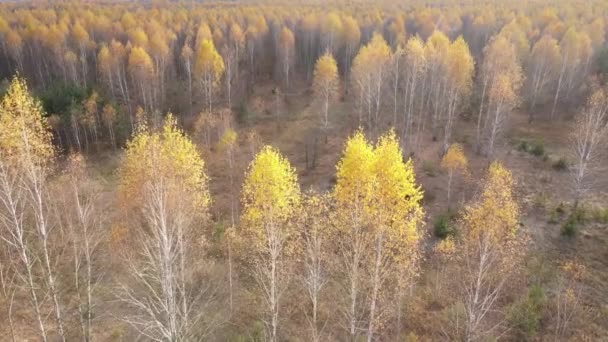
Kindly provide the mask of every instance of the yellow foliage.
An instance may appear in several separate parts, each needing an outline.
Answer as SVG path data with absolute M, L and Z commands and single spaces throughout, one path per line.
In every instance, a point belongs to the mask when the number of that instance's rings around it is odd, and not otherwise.
M 457 143 L 453 143 L 448 149 L 446 153 L 443 157 L 441 163 L 441 167 L 446 170 L 452 171 L 458 171 L 462 173 L 467 173 L 468 165 L 468 161 L 464 153 L 461 145 Z
M 383 68 L 385 64 L 390 60 L 391 50 L 390 48 L 380 34 L 375 33 L 369 43 L 361 48 L 354 60 L 353 65 L 353 75 L 356 77 L 365 77 L 365 74 L 377 72 Z
M 374 171 L 376 182 L 373 205 L 377 228 L 387 233 L 389 240 L 400 253 L 407 252 L 402 247 L 418 242 L 419 236 L 417 228 L 423 216 L 423 212 L 420 202 L 422 198 L 422 191 L 415 181 L 415 177 L 411 159 L 403 163 L 402 152 L 393 129 L 384 135 L 380 137 L 375 150 Z
M 220 149 L 224 150 L 231 149 L 236 143 L 237 138 L 237 134 L 235 130 L 234 130 L 230 128 L 225 131 L 220 139 L 219 146 L 220 144 Z
M 242 217 L 244 230 L 253 236 L 253 242 L 260 245 L 265 243 L 265 226 L 275 226 L 271 229 L 285 229 L 285 222 L 290 219 L 295 212 L 300 202 L 300 191 L 295 171 L 288 161 L 276 150 L 269 146 L 265 146 L 256 156 L 249 166 L 245 179 L 242 191 L 242 197 L 243 213 Z
M 128 58 L 129 70 L 134 73 L 143 78 L 148 77 L 152 75 L 154 71 L 153 67 L 153 63 L 148 53 L 142 48 L 137 46 L 132 48 Z
M 11 82 L 9 87 L 0 104 L 0 159 L 16 166 L 27 163 L 31 166 L 44 167 L 53 159 L 55 152 L 52 142 L 52 135 L 41 105 L 37 100 L 32 97 L 28 90 L 25 80 L 16 75 Z
M 188 199 L 196 214 L 204 215 L 210 202 L 207 183 L 208 178 L 205 172 L 205 164 L 191 140 L 179 129 L 173 116 L 169 114 L 166 118 L 163 126 L 160 132 L 150 132 L 145 125 L 140 126 L 136 134 L 127 144 L 126 150 L 119 171 L 120 176 L 119 193 L 123 205 L 127 207 L 136 206 L 141 203 L 150 183 L 162 182 L 167 186 L 170 192 L 170 197 L 181 200 Z
M 225 66 L 222 58 L 216 49 L 212 41 L 207 39 L 204 39 L 199 46 L 196 56 L 194 68 L 194 73 L 199 77 L 210 77 L 213 83 L 218 83 L 224 71 Z
M 477 202 L 467 207 L 465 211 L 463 222 L 466 232 L 464 238 L 474 244 L 483 237 L 488 239 L 492 243 L 499 244 L 513 237 L 517 231 L 519 212 L 518 206 L 513 196 L 513 181 L 511 173 L 498 162 L 493 162 L 490 166 L 486 178 L 483 190 Z
M 373 199 L 373 192 L 376 179 L 374 173 L 374 153 L 373 148 L 366 139 L 361 130 L 360 130 L 347 140 L 342 157 L 337 166 L 337 182 L 333 194 L 335 200 L 339 210 L 347 210 L 350 208 L 355 207 L 367 213 L 371 212 L 371 207 Z

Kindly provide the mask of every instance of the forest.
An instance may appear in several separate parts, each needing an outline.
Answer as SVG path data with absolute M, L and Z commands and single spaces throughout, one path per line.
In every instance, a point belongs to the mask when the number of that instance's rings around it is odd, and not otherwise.
M 253 341 L 608 341 L 608 160 L 608 2 L 601 0 L 397 0 L 85 1 L 30 0 L 0 3 L 0 323 L 0 341 Z

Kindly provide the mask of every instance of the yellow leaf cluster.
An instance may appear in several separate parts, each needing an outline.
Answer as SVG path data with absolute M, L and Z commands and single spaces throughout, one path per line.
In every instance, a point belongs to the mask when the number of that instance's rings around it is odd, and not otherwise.
M 176 199 L 189 201 L 196 214 L 204 215 L 210 202 L 210 197 L 208 191 L 208 178 L 205 172 L 205 165 L 194 144 L 177 126 L 176 119 L 169 113 L 160 132 L 150 132 L 145 125 L 140 126 L 134 137 L 128 142 L 119 172 L 120 177 L 119 192 L 121 200 L 125 206 L 130 207 L 142 202 L 141 198 L 145 195 L 147 186 L 152 183 L 161 182 L 166 185 Z
M 380 137 L 375 148 L 368 142 L 362 132 L 358 131 L 347 141 L 342 158 L 337 167 L 337 182 L 333 195 L 337 205 L 338 215 L 345 220 L 349 220 L 355 210 L 360 217 L 361 224 L 369 224 L 372 230 L 387 236 L 389 244 L 400 251 L 406 245 L 417 242 L 419 238 L 417 227 L 424 214 L 420 204 L 423 193 L 415 181 L 415 176 L 411 160 L 404 163 L 399 143 L 393 130 Z
M 337 64 L 335 60 L 331 54 L 327 53 L 320 57 L 317 61 L 315 65 L 313 83 L 313 87 L 318 91 L 328 91 L 332 93 L 336 91 L 338 80 L 338 71 Z
M 466 232 L 465 239 L 473 243 L 482 238 L 489 239 L 490 243 L 495 244 L 501 244 L 514 236 L 517 230 L 518 225 L 519 209 L 513 195 L 513 181 L 511 173 L 498 162 L 493 162 L 490 166 L 488 171 L 483 190 L 477 202 L 471 205 L 466 208 L 463 221 Z
M 222 58 L 216 49 L 212 41 L 208 39 L 204 39 L 200 44 L 196 55 L 194 68 L 194 72 L 197 77 L 210 77 L 214 83 L 219 82 L 225 68 L 225 66 Z
M 264 243 L 265 229 L 267 225 L 278 225 L 279 229 L 291 218 L 299 205 L 300 199 L 300 191 L 295 171 L 288 161 L 275 149 L 266 145 L 256 156 L 249 166 L 242 190 L 242 197 L 244 229 L 256 239 L 255 243 Z
M 391 55 L 391 49 L 379 33 L 375 33 L 369 43 L 361 48 L 354 60 L 353 65 L 353 75 L 356 78 L 362 78 L 371 73 L 376 73 L 380 71 L 389 60 Z
M 36 166 L 43 167 L 53 159 L 55 152 L 52 142 L 52 134 L 39 101 L 32 97 L 28 90 L 25 80 L 15 75 L 10 85 L 0 104 L 0 156 L 2 160 L 17 166 L 26 163 L 32 163 Z
M 441 167 L 446 170 L 452 171 L 458 171 L 463 173 L 467 172 L 468 165 L 468 161 L 464 153 L 461 145 L 457 143 L 453 143 L 448 149 L 441 162 Z

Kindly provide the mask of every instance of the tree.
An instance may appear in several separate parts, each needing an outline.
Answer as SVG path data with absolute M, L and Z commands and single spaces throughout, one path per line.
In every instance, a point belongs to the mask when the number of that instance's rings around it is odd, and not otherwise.
M 443 152 L 447 151 L 451 138 L 451 132 L 457 109 L 463 99 L 467 97 L 470 93 L 472 84 L 472 79 L 474 68 L 474 61 L 467 44 L 462 37 L 458 37 L 450 46 L 447 58 L 447 88 L 447 107 L 444 121 L 445 121 L 443 141 Z
M 194 74 L 196 78 L 200 80 L 207 105 L 207 109 L 210 113 L 212 109 L 213 92 L 219 84 L 225 68 L 222 58 L 215 48 L 214 44 L 211 40 L 205 39 L 200 44 L 196 54 L 194 66 Z
M 91 333 L 95 309 L 94 296 L 95 285 L 100 277 L 97 273 L 102 273 L 94 266 L 100 243 L 104 238 L 102 231 L 104 211 L 100 206 L 100 189 L 93 182 L 88 180 L 85 169 L 86 165 L 81 155 L 70 155 L 67 171 L 63 186 L 70 189 L 69 194 L 65 200 L 64 207 L 65 220 L 69 229 L 70 240 L 72 247 L 74 274 L 74 289 L 76 294 L 82 339 L 87 342 L 92 340 Z
M 463 291 L 461 295 L 465 310 L 464 337 L 466 341 L 477 340 L 498 327 L 492 323 L 488 323 L 490 312 L 498 311 L 494 308 L 499 302 L 503 290 L 511 276 L 518 271 L 524 250 L 524 238 L 518 228 L 519 212 L 518 206 L 513 194 L 513 181 L 511 173 L 498 162 L 493 162 L 489 167 L 481 193 L 473 202 L 466 207 L 461 224 L 462 233 L 457 246 L 457 254 L 463 269 L 460 274 L 460 280 Z
M 360 121 L 362 121 L 362 113 L 367 110 L 367 121 L 369 125 L 378 123 L 381 104 L 382 102 L 382 88 L 384 84 L 386 71 L 391 54 L 391 50 L 382 37 L 382 36 L 376 33 L 368 44 L 361 48 L 354 60 L 352 77 L 355 84 L 355 89 L 360 99 L 361 108 Z
M 331 235 L 329 214 L 331 206 L 330 197 L 326 195 L 322 195 L 314 193 L 305 195 L 302 201 L 302 211 L 298 218 L 298 224 L 303 234 L 303 256 L 304 272 L 302 279 L 305 288 L 310 301 L 310 307 L 306 312 L 310 329 L 310 339 L 317 342 L 322 340 L 322 332 L 328 317 L 322 317 L 321 304 L 322 296 L 322 292 L 330 278 L 328 274 L 329 273 L 330 251 L 331 247 L 330 242 Z
M 292 242 L 295 237 L 294 226 L 292 221 L 300 202 L 300 192 L 295 172 L 287 160 L 282 157 L 278 151 L 267 145 L 257 155 L 249 166 L 245 179 L 242 191 L 242 233 L 247 242 L 251 254 L 252 270 L 265 299 L 267 338 L 271 341 L 277 341 L 280 317 L 280 298 L 287 284 L 288 258 Z
M 205 220 L 210 199 L 204 162 L 200 157 L 195 146 L 176 125 L 175 119 L 169 113 L 160 132 L 150 132 L 145 124 L 141 124 L 133 138 L 129 141 L 120 168 L 119 198 L 126 213 L 135 211 L 141 214 L 135 216 L 133 235 L 134 252 L 125 251 L 125 261 L 132 281 L 122 284 L 119 298 L 134 310 L 123 319 L 142 335 L 154 340 L 186 340 L 203 338 L 216 323 L 216 314 L 210 306 L 212 299 L 197 283 L 196 268 L 192 263 L 193 248 L 192 243 L 201 236 L 194 228 Z
M 499 74 L 493 83 L 489 93 L 490 106 L 488 108 L 490 112 L 488 119 L 489 122 L 487 136 L 487 155 L 492 156 L 494 152 L 495 145 L 499 135 L 503 129 L 510 113 L 519 101 L 518 92 L 521 86 L 521 73 L 513 74 Z
M 406 142 L 406 146 L 413 146 L 413 127 L 416 109 L 415 102 L 417 99 L 421 104 L 423 95 L 421 92 L 424 85 L 420 83 L 427 71 L 427 60 L 425 54 L 424 43 L 416 36 L 407 41 L 404 52 L 405 60 L 405 83 L 403 101 L 404 99 L 404 122 L 403 137 Z M 420 117 L 417 121 L 417 140 L 420 138 L 423 128 L 424 117 L 420 109 Z M 413 149 L 413 147 L 408 148 Z
M 284 77 L 285 83 L 286 88 L 289 88 L 289 75 L 291 68 L 294 63 L 295 53 L 294 54 L 295 45 L 295 41 L 293 33 L 289 28 L 285 27 L 281 30 L 279 36 L 279 40 L 278 44 L 279 48 L 279 58 L 281 62 L 282 69 L 282 73 Z
M 21 277 L 25 282 L 36 317 L 41 340 L 47 341 L 47 330 L 43 323 L 42 300 L 37 292 L 41 288 L 45 289 L 52 301 L 57 329 L 60 338 L 65 341 L 64 327 L 56 279 L 55 261 L 51 259 L 49 241 L 53 228 L 47 205 L 47 178 L 55 153 L 51 140 L 52 135 L 39 102 L 30 95 L 25 81 L 15 76 L 0 104 L 0 194 L 3 206 L 0 215 L 0 222 L 4 228 L 3 239 L 18 256 L 21 267 L 19 271 Z M 40 258 L 42 274 L 36 271 L 37 258 Z M 30 226 L 24 220 L 25 216 L 31 216 L 33 221 Z
M 446 153 L 443 157 L 441 163 L 442 168 L 448 171 L 447 198 L 447 205 L 449 210 L 450 204 L 452 179 L 455 172 L 467 175 L 468 171 L 468 162 L 461 145 L 454 142 L 448 149 Z
M 329 123 L 328 116 L 330 102 L 335 96 L 338 90 L 339 82 L 337 64 L 335 60 L 331 54 L 327 53 L 318 59 L 315 65 L 313 84 L 313 89 L 318 97 L 322 100 L 323 106 L 323 127 L 327 128 Z
M 193 115 L 192 109 L 193 105 L 192 100 L 193 93 L 192 88 L 192 83 L 193 55 L 193 51 L 188 42 L 188 40 L 186 40 L 180 54 L 181 59 L 187 74 L 188 80 L 189 107 L 189 115 Z
M 356 338 L 360 327 L 358 325 L 362 318 L 361 305 L 364 287 L 365 263 L 368 259 L 371 237 L 368 229 L 369 225 L 376 179 L 374 172 L 374 151 L 361 131 L 357 132 L 347 140 L 340 160 L 337 165 L 336 184 L 331 196 L 335 202 L 335 225 L 336 232 L 341 238 L 336 240 L 338 257 L 341 263 L 346 282 L 343 287 L 347 290 L 344 311 L 347 320 L 346 326 L 351 339 Z
M 350 16 L 345 16 L 342 21 L 343 24 L 342 29 L 342 40 L 345 46 L 344 61 L 344 75 L 348 76 L 350 72 L 351 68 L 351 63 L 354 53 L 357 49 L 360 43 L 361 39 L 361 32 L 357 20 Z
M 481 148 L 482 136 L 487 128 L 489 122 L 492 122 L 490 117 L 497 98 L 490 96 L 486 96 L 493 88 L 495 92 L 499 86 L 496 84 L 500 75 L 513 81 L 512 84 L 515 92 L 519 90 L 519 86 L 523 78 L 520 64 L 515 47 L 504 35 L 496 35 L 484 50 L 484 58 L 481 66 L 482 80 L 482 85 L 481 96 L 477 121 L 476 142 L 479 150 Z
M 138 46 L 134 46 L 129 53 L 128 62 L 129 70 L 132 80 L 139 92 L 141 99 L 146 111 L 151 112 L 155 109 L 154 106 L 152 96 L 152 84 L 154 77 L 154 69 L 152 60 L 147 52 L 142 48 Z
M 527 66 L 528 93 L 531 97 L 529 111 L 529 122 L 533 121 L 534 117 L 534 111 L 539 97 L 543 98 L 546 95 L 548 86 L 554 81 L 559 72 L 560 62 L 561 57 L 560 50 L 557 40 L 549 36 L 545 35 L 534 44 Z
M 381 308 L 379 300 L 381 292 L 393 290 L 403 284 L 398 281 L 389 281 L 390 275 L 398 274 L 398 278 L 405 278 L 410 274 L 416 273 L 415 268 L 419 253 L 418 246 L 421 235 L 419 228 L 423 215 L 423 211 L 420 203 L 422 199 L 422 191 L 415 181 L 413 166 L 411 160 L 403 161 L 402 152 L 393 130 L 379 138 L 374 154 L 373 165 L 376 181 L 373 191 L 373 200 L 371 204 L 373 242 L 370 246 L 373 260 L 371 285 L 372 289 L 370 298 L 369 321 L 367 332 L 367 341 L 371 342 L 378 325 L 377 319 Z
M 111 143 L 113 148 L 116 149 L 116 139 L 114 130 L 114 126 L 116 119 L 116 111 L 113 105 L 107 104 L 103 107 L 101 116 L 104 124 L 108 130 L 109 135 Z
M 608 136 L 608 97 L 605 89 L 600 88 L 595 90 L 589 98 L 586 107 L 576 118 L 575 126 L 572 132 L 572 156 L 574 160 L 572 167 L 572 173 L 574 193 L 574 205 L 577 206 L 584 194 L 592 188 L 590 177 L 594 175 L 598 170 L 598 158 L 601 152 L 601 146 Z

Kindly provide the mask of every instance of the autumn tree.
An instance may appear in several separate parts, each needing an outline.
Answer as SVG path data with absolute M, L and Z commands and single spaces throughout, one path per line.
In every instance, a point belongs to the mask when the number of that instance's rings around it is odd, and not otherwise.
M 598 160 L 602 152 L 602 145 L 608 137 L 608 97 L 605 89 L 600 88 L 595 90 L 589 98 L 586 107 L 577 115 L 575 124 L 572 134 L 571 152 L 573 160 L 573 164 L 571 169 L 572 173 L 574 196 L 574 205 L 576 207 L 586 192 L 593 188 L 592 181 L 593 174 L 597 174 L 600 160 Z
M 194 77 L 200 81 L 208 111 L 211 112 L 212 106 L 213 94 L 219 84 L 225 68 L 222 58 L 215 48 L 214 44 L 211 40 L 205 39 L 200 44 L 196 53 L 194 65 Z
M 372 342 L 379 323 L 379 317 L 382 309 L 380 299 L 383 292 L 394 293 L 400 293 L 399 286 L 403 286 L 402 279 L 388 279 L 392 275 L 398 275 L 398 278 L 411 278 L 407 276 L 416 273 L 415 268 L 419 253 L 418 246 L 421 235 L 420 228 L 423 212 L 420 202 L 422 198 L 422 191 L 416 183 L 412 161 L 403 162 L 403 155 L 394 131 L 390 131 L 379 138 L 374 152 L 373 169 L 375 180 L 373 191 L 373 200 L 371 204 L 371 232 L 373 240 L 370 247 L 372 256 L 371 289 L 369 312 L 369 321 L 367 331 L 367 341 Z
M 568 97 L 573 85 L 577 80 L 584 79 L 585 70 L 591 54 L 591 44 L 588 35 L 584 32 L 578 32 L 574 27 L 570 27 L 564 34 L 559 44 L 561 52 L 561 65 L 557 81 L 551 114 L 551 118 L 553 118 L 560 95 Z
M 489 93 L 490 104 L 489 111 L 487 128 L 486 137 L 486 151 L 488 155 L 492 156 L 494 152 L 495 146 L 500 133 L 504 130 L 504 127 L 513 108 L 518 104 L 519 100 L 518 92 L 521 86 L 521 72 L 514 74 L 499 74 L 494 81 Z
M 327 128 L 329 124 L 329 108 L 330 102 L 336 95 L 339 85 L 338 70 L 336 62 L 332 55 L 326 53 L 318 59 L 315 65 L 313 84 L 313 88 L 316 94 L 321 100 L 323 104 L 323 127 Z
M 154 69 L 152 60 L 147 52 L 143 48 L 136 46 L 131 49 L 128 59 L 128 66 L 132 81 L 139 93 L 143 105 L 148 112 L 153 112 L 155 105 L 153 101 L 153 89 Z
M 332 194 L 335 204 L 335 222 L 334 227 L 341 238 L 336 241 L 338 257 L 345 280 L 344 288 L 346 292 L 343 309 L 346 320 L 345 326 L 351 339 L 356 338 L 361 328 L 360 323 L 363 319 L 362 305 L 365 297 L 365 286 L 364 282 L 367 269 L 366 265 L 369 260 L 372 237 L 369 232 L 370 218 L 374 196 L 373 192 L 376 181 L 374 170 L 374 150 L 360 130 L 347 140 L 340 160 L 337 166 L 337 182 Z
M 451 190 L 454 173 L 459 173 L 465 176 L 468 172 L 468 161 L 464 153 L 461 144 L 453 143 L 448 149 L 446 153 L 443 157 L 441 161 L 441 167 L 448 172 L 447 197 L 447 202 L 448 210 L 450 206 Z
M 295 39 L 292 31 L 288 28 L 284 27 L 279 34 L 278 42 L 279 54 L 278 53 L 281 66 L 281 72 L 284 78 L 286 88 L 289 88 L 289 77 L 291 68 L 294 63 L 295 53 L 294 51 L 295 47 Z
M 141 334 L 151 339 L 170 340 L 197 339 L 208 329 L 212 329 L 217 312 L 211 311 L 212 300 L 196 280 L 197 268 L 191 259 L 194 254 L 193 241 L 201 238 L 201 232 L 194 229 L 204 222 L 210 200 L 204 162 L 199 155 L 195 146 L 176 125 L 175 119 L 169 113 L 160 132 L 151 132 L 145 124 L 140 125 L 135 135 L 128 143 L 120 168 L 119 198 L 126 212 L 136 212 L 133 233 L 134 251 L 125 250 L 125 260 L 131 281 L 122 283 L 118 297 L 133 310 L 127 313 L 124 320 Z M 201 319 L 204 315 L 205 319 L 203 325 Z
M 295 172 L 287 160 L 277 151 L 271 147 L 266 146 L 257 155 L 249 166 L 245 179 L 242 191 L 242 233 L 248 244 L 247 248 L 250 254 L 251 269 L 265 300 L 265 306 L 267 337 L 271 342 L 279 340 L 280 306 L 280 298 L 286 289 L 289 263 L 289 255 L 295 234 L 293 220 L 295 214 L 300 203 L 300 192 Z
M 481 83 L 481 95 L 477 120 L 476 140 L 479 150 L 481 147 L 482 137 L 487 129 L 488 124 L 493 125 L 492 117 L 496 120 L 504 117 L 504 111 L 495 112 L 496 106 L 503 105 L 498 103 L 508 94 L 503 93 L 499 93 L 501 89 L 505 91 L 504 86 L 508 87 L 515 96 L 516 96 L 523 78 L 521 69 L 521 65 L 514 45 L 505 37 L 501 35 L 496 35 L 484 49 L 484 55 L 481 67 L 482 78 Z M 508 85 L 503 84 L 505 81 L 510 82 Z M 498 84 L 500 80 L 502 84 Z
M 529 100 L 529 121 L 534 121 L 534 114 L 539 97 L 542 102 L 547 93 L 553 81 L 554 81 L 559 73 L 561 55 L 559 46 L 557 40 L 549 36 L 545 35 L 535 43 L 532 49 L 530 57 L 528 61 L 526 70 L 528 87 L 527 85 L 528 94 L 531 98 Z
M 496 312 L 505 288 L 512 277 L 519 269 L 525 249 L 523 233 L 519 231 L 519 209 L 513 193 L 514 182 L 510 171 L 506 169 L 498 162 L 493 162 L 489 168 L 481 192 L 477 198 L 465 208 L 461 224 L 462 231 L 457 246 L 457 257 L 462 267 L 459 281 L 462 287 L 461 299 L 464 306 L 464 331 L 461 337 L 468 341 L 476 340 L 491 333 L 500 334 L 489 313 Z
M 355 89 L 359 97 L 360 105 L 360 121 L 362 121 L 362 115 L 367 112 L 367 124 L 378 123 L 383 94 L 382 89 L 384 85 L 388 64 L 391 54 L 390 48 L 380 34 L 374 34 L 370 42 L 361 48 L 354 60 L 352 75 Z
M 114 127 L 117 119 L 116 110 L 112 104 L 106 104 L 102 109 L 101 117 L 103 122 L 107 129 L 109 134 L 111 144 L 114 149 L 117 147 L 116 143 L 116 139 Z
M 470 93 L 472 85 L 472 79 L 474 68 L 474 61 L 467 44 L 462 37 L 458 37 L 450 46 L 447 58 L 447 63 L 446 67 L 447 71 L 446 89 L 447 101 L 444 121 L 443 150 L 447 151 L 450 143 L 453 124 L 459 107 Z
M 331 259 L 331 224 L 329 216 L 331 208 L 330 196 L 311 192 L 303 196 L 301 213 L 298 217 L 298 225 L 303 233 L 302 249 L 304 274 L 300 277 L 310 301 L 310 307 L 306 308 L 305 312 L 307 316 L 310 329 L 310 341 L 323 341 L 323 329 L 329 318 L 328 313 L 323 311 L 322 302 L 326 286 L 330 279 L 329 275 Z
M 6 247 L 13 251 L 19 260 L 19 278 L 24 281 L 23 287 L 27 289 L 34 312 L 41 340 L 48 341 L 48 329 L 44 324 L 46 313 L 43 305 L 44 297 L 49 298 L 52 304 L 58 337 L 65 342 L 64 321 L 61 308 L 55 263 L 49 242 L 55 232 L 47 200 L 49 196 L 47 178 L 50 173 L 55 153 L 51 140 L 52 135 L 40 103 L 31 96 L 24 80 L 15 76 L 0 104 L 0 191 L 1 201 L 0 222 L 3 228 L 2 239 L 7 243 Z M 24 217 L 31 217 L 31 223 L 25 222 Z
M 405 83 L 403 91 L 404 111 L 404 122 L 403 137 L 409 149 L 414 149 L 413 138 L 414 134 L 416 135 L 416 140 L 419 140 L 423 130 L 423 126 L 425 119 L 421 106 L 423 99 L 424 78 L 427 71 L 427 59 L 423 42 L 416 36 L 409 39 L 406 44 L 404 52 L 405 65 L 404 72 L 404 81 Z M 417 123 L 416 133 L 414 133 L 414 123 Z

